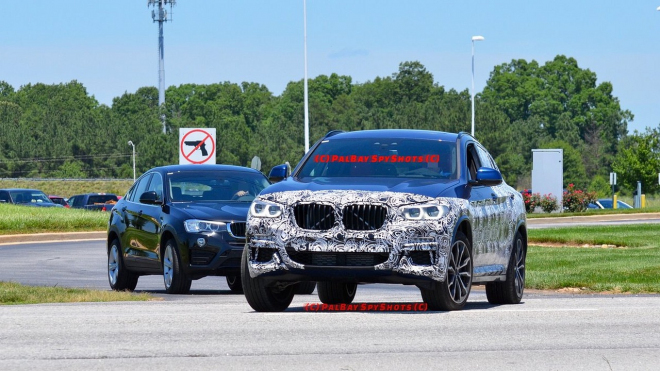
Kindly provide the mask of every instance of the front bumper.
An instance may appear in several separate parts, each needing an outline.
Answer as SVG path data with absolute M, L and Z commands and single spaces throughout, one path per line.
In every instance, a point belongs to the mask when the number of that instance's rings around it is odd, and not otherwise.
M 240 267 L 242 254 L 245 244 L 245 239 L 234 238 L 225 234 L 208 235 L 199 233 L 201 234 L 189 234 L 187 239 L 181 242 L 186 248 L 181 251 L 187 251 L 187 256 L 181 258 L 183 258 L 188 276 L 193 279 L 216 275 L 222 276 L 230 274 L 236 274 L 240 271 Z M 203 239 L 204 243 L 200 244 L 197 239 Z
M 459 199 L 432 199 L 424 196 L 385 192 L 367 192 L 343 191 L 333 196 L 327 193 L 313 193 L 285 192 L 279 197 L 272 197 L 267 200 L 284 204 L 282 215 L 275 218 L 248 217 L 246 248 L 249 252 L 248 267 L 251 277 L 261 277 L 268 280 L 283 281 L 327 280 L 357 282 L 375 282 L 417 284 L 445 280 L 447 269 L 447 260 L 456 223 L 466 208 Z M 370 200 L 388 209 L 388 215 L 383 225 L 376 230 L 357 231 L 348 229 L 343 225 L 341 211 L 346 204 L 355 203 L 356 198 L 366 203 Z M 335 224 L 328 230 L 318 231 L 299 228 L 291 210 L 296 203 L 309 201 L 311 197 L 327 204 L 332 204 L 337 212 Z M 433 220 L 407 220 L 398 212 L 400 206 L 420 202 L 436 202 L 449 208 L 449 212 L 442 218 Z

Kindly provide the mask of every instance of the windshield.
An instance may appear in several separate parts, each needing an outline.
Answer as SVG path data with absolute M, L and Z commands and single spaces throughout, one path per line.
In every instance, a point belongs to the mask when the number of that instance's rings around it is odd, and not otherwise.
M 19 190 L 21 191 L 10 191 L 10 195 L 12 199 L 15 204 L 28 203 L 48 203 L 48 204 L 52 203 L 50 199 L 41 191 Z
M 169 191 L 173 202 L 208 201 L 229 201 L 250 202 L 266 187 L 270 185 L 266 178 L 261 173 L 256 173 L 237 171 L 184 171 L 168 174 L 169 182 Z
M 453 179 L 457 178 L 457 166 L 456 143 L 436 140 L 408 139 L 330 139 L 324 141 L 317 147 L 297 174 L 299 178 L 312 177 L 379 177 Z

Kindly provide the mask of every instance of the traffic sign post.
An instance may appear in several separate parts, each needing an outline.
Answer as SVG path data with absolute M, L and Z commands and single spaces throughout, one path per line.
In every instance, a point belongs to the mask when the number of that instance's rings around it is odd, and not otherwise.
M 216 128 L 179 128 L 180 137 L 179 142 L 179 164 L 216 164 Z
M 617 178 L 617 173 L 613 172 L 611 172 L 610 175 L 610 184 L 612 188 L 612 196 L 613 208 L 615 209 L 617 208 L 615 196 L 615 189 Z

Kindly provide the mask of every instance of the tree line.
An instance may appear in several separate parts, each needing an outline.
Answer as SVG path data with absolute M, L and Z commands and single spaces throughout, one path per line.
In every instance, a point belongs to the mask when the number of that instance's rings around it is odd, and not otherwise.
M 154 87 L 144 87 L 113 99 L 111 106 L 101 104 L 77 81 L 53 85 L 29 84 L 17 89 L 0 80 L 0 177 L 93 178 L 132 178 L 131 140 L 136 145 L 138 174 L 155 166 L 178 163 L 178 128 L 217 128 L 217 163 L 248 166 L 254 155 L 261 157 L 264 173 L 274 165 L 286 162 L 297 163 L 304 153 L 303 80 L 289 83 L 281 95 L 276 96 L 263 84 L 226 82 L 206 85 L 190 84 L 168 87 L 164 107 L 158 106 L 158 90 Z M 535 61 L 515 60 L 495 66 L 485 87 L 475 98 L 476 115 L 475 136 L 494 156 L 508 183 L 520 189 L 530 187 L 533 148 L 560 148 L 564 150 L 564 183 L 608 194 L 608 172 L 617 170 L 620 184 L 631 191 L 641 179 L 646 193 L 659 192 L 657 174 L 660 170 L 660 127 L 629 135 L 627 127 L 634 114 L 622 108 L 610 82 L 598 82 L 594 72 L 579 67 L 575 59 L 560 55 L 542 65 Z M 345 75 L 321 75 L 309 81 L 310 140 L 315 141 L 331 130 L 360 130 L 394 128 L 423 129 L 453 132 L 471 131 L 471 98 L 468 90 L 445 89 L 419 61 L 402 62 L 392 75 L 357 84 Z M 167 133 L 163 135 L 160 115 L 165 112 Z

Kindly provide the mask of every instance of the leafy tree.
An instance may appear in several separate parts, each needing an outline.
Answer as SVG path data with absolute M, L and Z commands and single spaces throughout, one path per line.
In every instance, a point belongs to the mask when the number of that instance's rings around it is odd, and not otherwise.
M 642 182 L 642 189 L 644 193 L 657 193 L 660 189 L 658 185 L 658 174 L 660 167 L 660 127 L 655 129 L 648 128 L 644 133 L 638 133 L 637 131 L 623 140 L 620 145 L 619 152 L 612 165 L 613 170 L 617 173 L 618 183 L 630 190 L 636 189 L 638 180 Z

